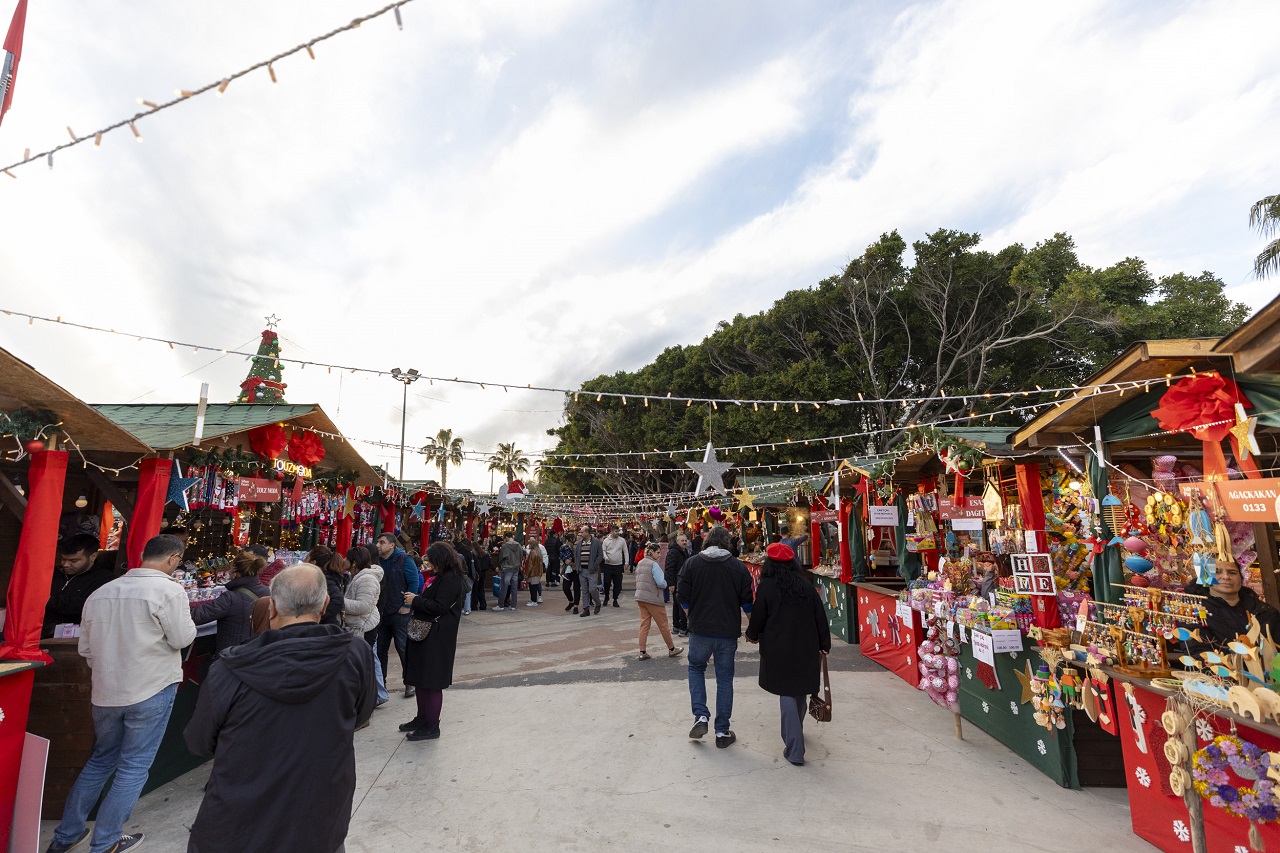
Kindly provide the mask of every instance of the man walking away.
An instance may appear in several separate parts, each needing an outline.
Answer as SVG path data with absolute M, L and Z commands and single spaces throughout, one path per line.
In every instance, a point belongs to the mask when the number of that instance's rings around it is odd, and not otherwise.
M 566 535 L 560 547 L 560 557 L 562 590 L 568 602 L 565 607 L 565 611 L 577 612 L 581 591 L 579 580 L 579 572 L 577 562 L 577 544 L 567 530 Z
M 63 853 L 80 846 L 91 834 L 85 822 L 112 773 L 114 780 L 98 811 L 89 853 L 122 853 L 139 847 L 145 836 L 121 834 L 142 790 L 164 733 L 182 674 L 181 649 L 193 643 L 196 633 L 186 592 L 169 577 L 182 561 L 184 545 L 176 535 L 158 535 L 145 543 L 140 566 L 91 593 L 84 605 L 78 649 L 92 670 L 92 714 L 95 738 L 93 752 L 66 799 L 61 820 L 46 853 Z
M 621 590 L 623 573 L 626 566 L 628 555 L 627 541 L 619 535 L 619 529 L 613 526 L 601 544 L 603 567 L 603 601 L 608 602 L 612 596 L 612 604 L 615 608 L 620 606 L 618 600 Z
M 400 661 L 403 676 L 405 650 L 407 639 L 407 629 L 410 616 L 408 608 L 403 605 L 404 592 L 421 592 L 421 576 L 412 558 L 402 549 L 397 546 L 393 533 L 383 532 L 374 543 L 383 567 L 383 577 L 379 600 L 381 619 L 378 626 L 377 651 L 384 678 L 389 678 L 389 648 L 393 642 Z M 416 689 L 406 684 L 404 688 L 404 697 L 413 697 Z
M 509 531 L 503 534 L 503 543 L 499 550 L 498 561 L 501 578 L 497 605 L 493 610 L 501 611 L 508 607 L 514 613 L 517 605 L 520 567 L 523 559 L 523 552 L 520 545 L 514 541 L 513 533 Z M 510 594 L 510 604 L 506 601 Z
M 585 617 L 591 614 L 594 606 L 594 613 L 598 614 L 601 607 L 601 601 L 596 581 L 596 573 L 600 564 L 601 547 L 599 538 L 594 535 L 586 525 L 581 528 L 577 549 L 581 592 L 581 616 Z
M 548 557 L 546 581 L 549 588 L 559 584 L 561 569 L 560 550 L 562 542 L 555 532 L 551 532 L 546 539 L 545 547 Z
M 679 599 L 688 612 L 689 639 L 688 656 L 688 677 L 694 725 L 689 734 L 690 738 L 701 739 L 708 730 L 709 710 L 707 706 L 705 675 L 708 659 L 714 658 L 716 683 L 716 704 L 715 731 L 717 747 L 726 748 L 737 739 L 730 727 L 733 699 L 734 658 L 738 640 L 742 633 L 740 610 L 750 613 L 752 601 L 751 577 L 743 564 L 729 553 L 730 534 L 724 527 L 714 527 L 707 533 L 702 550 L 685 561 L 678 583 Z
M 693 554 L 686 534 L 680 533 L 677 537 L 674 545 L 668 548 L 664 566 L 664 574 L 672 593 L 673 610 L 672 615 L 672 630 L 678 635 L 688 637 L 688 620 L 686 612 L 680 603 L 680 599 L 677 587 L 681 571 L 685 563 Z
M 376 694 L 373 669 L 364 640 L 339 626 L 319 624 L 328 598 L 325 579 L 316 566 L 300 565 L 281 571 L 271 585 L 271 630 L 229 650 L 209 668 L 193 717 L 183 735 L 192 754 L 214 757 L 213 767 L 189 840 L 188 853 L 311 851 L 330 853 L 342 849 L 349 823 L 356 780 L 353 732 L 372 715 Z

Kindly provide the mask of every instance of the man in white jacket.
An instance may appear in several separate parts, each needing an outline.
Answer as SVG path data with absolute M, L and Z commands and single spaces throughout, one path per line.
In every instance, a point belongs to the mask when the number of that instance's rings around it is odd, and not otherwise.
M 158 535 L 145 543 L 140 566 L 97 589 L 85 602 L 78 648 L 92 670 L 92 713 L 95 735 L 94 750 L 65 801 L 63 818 L 46 853 L 63 853 L 81 845 L 91 835 L 85 821 L 113 772 L 115 778 L 97 814 L 89 853 L 123 853 L 140 845 L 144 836 L 122 834 L 142 789 L 163 736 L 182 675 L 181 650 L 193 642 L 196 634 L 186 591 L 170 577 L 183 559 L 184 543 L 175 535 Z
M 612 598 L 612 607 L 620 607 L 618 599 L 621 592 L 623 572 L 626 566 L 628 552 L 626 540 L 620 537 L 618 527 L 611 527 L 608 535 L 602 542 L 603 580 L 603 600 L 607 602 Z

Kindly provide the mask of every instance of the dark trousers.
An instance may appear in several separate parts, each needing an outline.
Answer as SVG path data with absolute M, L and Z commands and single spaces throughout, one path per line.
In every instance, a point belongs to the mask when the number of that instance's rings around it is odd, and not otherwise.
M 560 565 L 558 559 L 552 559 L 549 563 L 546 574 L 546 581 L 548 585 L 555 585 L 559 583 L 560 579 Z
M 672 611 L 672 626 L 673 630 L 688 631 L 688 622 L 687 613 L 681 605 L 673 587 L 671 597 L 673 606 Z
M 393 642 L 401 664 L 403 678 L 404 657 L 407 640 L 407 626 L 412 614 L 401 614 L 394 612 L 384 615 L 378 627 L 377 648 L 378 657 L 385 677 L 388 672 L 389 649 Z
M 487 605 L 485 593 L 485 585 L 486 573 L 480 572 L 480 578 L 474 584 L 471 593 L 471 610 L 483 610 L 487 609 Z
M 616 603 L 621 592 L 624 567 L 620 565 L 616 566 L 605 564 L 603 571 L 603 590 L 602 601 L 607 602 L 611 599 Z
M 579 602 L 581 594 L 579 575 L 578 572 L 562 575 L 561 588 L 568 602 L 576 606 Z

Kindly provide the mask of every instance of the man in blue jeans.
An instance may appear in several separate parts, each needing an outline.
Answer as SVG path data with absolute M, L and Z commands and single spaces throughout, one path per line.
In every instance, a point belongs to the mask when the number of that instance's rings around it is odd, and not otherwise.
M 85 603 L 78 649 L 92 670 L 92 715 L 95 733 L 94 750 L 65 801 L 63 818 L 46 853 L 62 853 L 80 847 L 93 833 L 89 853 L 121 853 L 138 848 L 145 836 L 123 834 L 164 734 L 182 673 L 180 650 L 194 642 L 196 632 L 185 590 L 169 578 L 183 558 L 184 544 L 176 535 L 159 535 L 145 543 L 140 566 L 95 591 Z M 116 776 L 100 808 L 92 832 L 85 822 L 112 773 Z
M 726 748 L 737 739 L 730 727 L 733 699 L 734 664 L 738 638 L 742 635 L 741 612 L 750 612 L 753 599 L 751 577 L 744 565 L 729 553 L 731 537 L 724 527 L 714 527 L 707 535 L 701 550 L 685 562 L 680 573 L 677 591 L 680 604 L 688 611 L 688 677 L 694 725 L 689 734 L 691 739 L 700 739 L 707 733 L 710 713 L 707 704 L 705 677 L 708 660 L 714 658 L 716 682 L 716 704 L 715 731 L 717 748 Z
M 405 652 L 407 640 L 407 628 L 410 617 L 409 608 L 403 605 L 404 592 L 421 592 L 421 576 L 414 561 L 402 548 L 398 547 L 393 533 L 383 532 L 375 539 L 375 546 L 383 571 L 383 576 L 379 599 L 380 622 L 377 629 L 376 652 L 384 678 L 384 684 L 388 679 L 389 650 L 393 643 L 399 658 L 403 674 Z M 404 688 L 404 698 L 415 696 L 415 688 L 406 684 Z

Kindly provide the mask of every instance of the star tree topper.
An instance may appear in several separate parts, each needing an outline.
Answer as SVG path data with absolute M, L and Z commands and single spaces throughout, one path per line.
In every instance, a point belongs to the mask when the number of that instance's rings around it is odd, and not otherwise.
M 264 318 L 268 329 L 275 329 L 280 322 L 280 318 L 273 314 Z
M 700 475 L 695 490 L 695 494 L 701 494 L 708 486 L 721 495 L 728 495 L 723 483 L 723 475 L 733 468 L 732 464 L 722 463 L 717 460 L 713 444 L 708 442 L 702 462 L 687 462 L 686 465 Z

